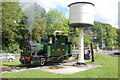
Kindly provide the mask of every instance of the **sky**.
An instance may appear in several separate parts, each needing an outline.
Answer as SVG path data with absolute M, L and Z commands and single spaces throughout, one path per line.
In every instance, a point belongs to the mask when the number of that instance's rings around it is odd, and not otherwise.
M 51 8 L 54 9 L 58 9 L 56 10 L 64 12 L 66 17 L 69 18 L 69 9 L 68 5 L 75 2 L 90 2 L 94 4 L 95 5 L 94 8 L 94 20 L 97 21 L 104 23 L 106 23 L 110 24 L 114 27 L 118 28 L 118 4 L 119 0 L 20 0 L 24 2 L 26 1 L 27 2 L 29 1 L 30 2 L 34 1 L 32 2 L 36 2 L 46 9 L 47 13 Z

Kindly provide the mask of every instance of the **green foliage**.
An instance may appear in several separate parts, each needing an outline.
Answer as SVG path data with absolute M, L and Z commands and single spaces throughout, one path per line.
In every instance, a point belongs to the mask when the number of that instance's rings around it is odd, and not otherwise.
M 21 42 L 21 41 L 25 35 L 25 33 L 27 29 L 27 27 L 25 25 L 22 13 L 20 6 L 20 3 L 18 2 L 3 2 L 2 5 L 2 42 L 3 50 L 5 50 L 7 52 L 14 52 L 12 51 L 17 50 L 19 49 L 19 45 Z
M 1 66 L 3 67 L 7 67 L 10 66 L 8 67 L 13 66 L 23 65 L 18 61 L 9 62 L 7 61 L 3 61 L 5 62 L 0 62 Z
M 46 25 L 45 18 L 36 17 L 35 21 L 36 19 L 34 26 L 33 33 L 33 37 L 35 41 L 38 40 L 40 40 L 43 35 L 44 37 L 45 33 Z
M 108 46 L 106 46 L 107 51 L 108 50 L 112 50 L 112 45 Z
M 87 47 L 88 47 L 89 44 L 90 46 L 90 35 L 87 33 L 85 33 L 84 36 L 84 46 Z
M 120 50 L 120 29 L 117 29 L 117 35 L 118 33 L 117 40 L 117 44 Z
M 2 23 L 1 25 L 2 21 L 2 17 L 1 19 L 2 15 L 2 10 L 1 5 L 2 7 L 2 2 L 0 2 L 0 53 L 2 49 Z
M 55 8 L 55 10 L 51 9 L 46 15 L 46 31 L 48 35 L 54 34 L 52 33 L 56 30 L 63 31 L 69 31 L 70 29 L 68 25 L 69 20 L 66 18 L 64 13 L 60 11 L 59 13 Z
M 19 55 L 13 55 L 18 58 L 21 56 Z
M 20 44 L 20 48 L 22 48 L 24 43 L 24 42 L 28 40 L 28 34 L 27 36 L 28 28 L 26 18 L 24 15 L 21 19 L 22 20 L 20 20 L 17 22 L 19 25 L 18 29 L 17 27 L 18 31 L 15 33 L 17 33 L 17 37 L 15 39 L 18 44 L 19 46 Z
M 100 44 L 98 45 L 101 46 L 102 44 L 102 33 L 103 35 L 103 44 L 105 44 L 107 48 L 108 45 L 108 47 L 112 45 L 115 46 L 117 45 L 117 34 L 118 36 L 116 29 L 117 31 L 117 29 L 113 27 L 109 24 L 97 22 L 95 20 L 95 25 L 92 27 L 87 28 L 86 30 L 89 29 L 94 33 L 91 34 L 96 34 L 97 35 L 97 39 L 96 40 L 92 40 L 92 42 Z M 91 36 L 91 35 L 90 34 L 90 36 Z
M 27 17 L 24 14 L 24 12 L 22 12 L 21 7 L 19 2 L 3 2 L 2 11 L 3 9 L 2 14 L 3 14 L 2 19 L 2 33 L 3 31 L 2 35 L 3 39 L 2 37 L 3 50 L 6 52 L 16 53 L 16 50 L 19 54 L 20 49 L 21 49 L 23 48 L 24 42 L 28 40 L 28 36 L 27 31 L 28 33 Z M 45 16 L 46 12 L 45 9 L 40 6 L 36 4 L 34 4 L 35 6 L 35 23 L 33 31 L 33 41 L 40 40 L 40 37 L 44 35 L 45 31 L 46 24 L 45 20 L 46 21 Z M 19 46 L 20 48 L 19 50 Z

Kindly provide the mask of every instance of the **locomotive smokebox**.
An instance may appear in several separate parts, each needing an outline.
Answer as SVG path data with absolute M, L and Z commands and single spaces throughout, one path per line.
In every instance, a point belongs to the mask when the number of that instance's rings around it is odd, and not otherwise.
M 32 41 L 32 32 L 28 32 L 28 41 Z

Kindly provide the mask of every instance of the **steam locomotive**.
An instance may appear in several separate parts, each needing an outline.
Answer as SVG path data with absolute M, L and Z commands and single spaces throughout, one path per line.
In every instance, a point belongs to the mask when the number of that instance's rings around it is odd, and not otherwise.
M 32 42 L 32 32 L 28 32 L 28 40 L 29 41 L 25 42 L 23 50 L 23 52 L 21 52 L 20 57 L 20 62 L 23 64 L 37 64 L 44 65 L 45 63 L 50 61 L 55 62 L 63 62 L 63 60 L 67 59 L 72 56 L 72 37 L 70 36 L 56 35 L 56 34 L 54 35 L 44 36 L 41 38 L 41 42 L 39 42 L 39 41 L 35 43 L 36 42 Z

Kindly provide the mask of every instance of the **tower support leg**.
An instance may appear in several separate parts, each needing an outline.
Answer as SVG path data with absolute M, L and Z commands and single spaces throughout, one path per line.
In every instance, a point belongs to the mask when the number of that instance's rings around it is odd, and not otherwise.
M 78 57 L 78 63 L 77 61 L 76 65 L 86 65 L 84 58 L 84 27 L 79 27 L 79 44 Z

